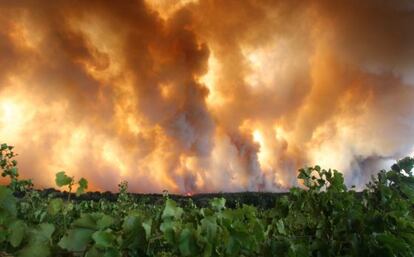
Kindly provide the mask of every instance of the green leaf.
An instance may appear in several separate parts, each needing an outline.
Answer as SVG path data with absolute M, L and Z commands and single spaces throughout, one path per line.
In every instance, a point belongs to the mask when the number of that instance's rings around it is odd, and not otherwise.
M 18 175 L 18 168 L 17 167 L 13 167 L 9 169 L 9 173 L 14 177 L 17 177 Z
M 90 248 L 86 254 L 85 257 L 120 257 L 121 255 L 119 251 L 117 249 L 111 248 L 105 250 L 101 250 L 99 249 L 95 246 L 94 246 Z
M 64 204 L 62 199 L 60 198 L 55 198 L 50 201 L 48 207 L 48 213 L 53 216 L 59 213 L 62 209 Z
M 0 227 L 0 243 L 2 243 L 6 241 L 8 235 L 7 230 L 6 228 Z
M 55 179 L 56 185 L 60 187 L 64 186 L 69 185 L 72 183 L 73 183 L 73 179 L 70 177 L 66 175 L 64 171 L 63 171 L 56 173 L 56 177 Z
M 97 227 L 96 220 L 102 217 L 102 214 L 98 214 L 99 216 L 98 218 L 96 214 L 81 214 L 81 217 L 73 222 L 73 225 L 74 227 L 91 229 L 91 230 L 95 230 L 99 229 Z
M 240 250 L 240 245 L 235 237 L 231 236 L 230 237 L 226 245 L 226 253 L 230 255 L 231 256 L 236 256 L 236 255 Z M 238 254 L 237 256 L 239 256 Z
M 111 248 L 106 250 L 104 255 L 102 256 L 105 257 L 120 257 L 121 255 L 121 254 L 118 250 L 114 248 Z
M 176 202 L 170 199 L 167 199 L 166 202 L 164 210 L 162 214 L 162 219 L 170 218 L 172 217 L 177 219 L 180 218 L 183 213 L 183 209 L 177 206 Z
M 92 237 L 95 242 L 97 247 L 100 248 L 107 248 L 111 246 L 114 241 L 115 237 L 111 232 L 110 230 L 108 231 L 98 231 L 93 234 Z
M 312 256 L 306 244 L 302 243 L 297 243 L 299 244 L 292 244 L 290 247 L 289 251 L 289 256 L 302 257 L 310 257 Z
M 409 252 L 409 245 L 407 245 L 404 241 L 397 237 L 391 234 L 385 233 L 381 233 L 376 236 L 376 238 L 381 246 L 383 246 L 388 249 L 395 253 Z
M 216 217 L 212 216 L 210 216 L 202 219 L 200 223 L 201 223 L 201 232 L 209 242 L 214 242 L 216 239 L 218 227 Z
M 414 159 L 410 157 L 405 157 L 397 162 L 398 166 L 402 169 L 406 171 L 408 173 L 410 173 L 414 166 Z
M 107 215 L 104 214 L 97 222 L 97 228 L 100 229 L 105 229 L 109 227 L 114 223 L 114 219 L 111 216 Z
M 51 240 L 52 235 L 55 230 L 55 228 L 53 224 L 47 223 L 41 223 L 43 224 L 39 224 L 35 234 L 33 238 L 30 240 L 33 240 L 37 242 L 47 242 Z
M 79 185 L 78 189 L 77 187 L 76 195 L 78 196 L 84 193 L 84 192 L 88 187 L 88 181 L 86 180 L 87 179 L 81 178 L 78 183 Z
M 84 251 L 91 240 L 92 239 L 92 235 L 94 232 L 93 230 L 84 228 L 76 228 L 74 229 L 70 229 L 67 234 L 63 237 L 62 238 L 58 244 L 60 247 L 69 251 Z
M 123 226 L 123 230 L 127 231 L 131 231 L 136 230 L 139 225 L 139 217 L 138 217 L 134 215 L 130 215 L 124 218 Z
M 26 230 L 27 226 L 26 225 L 23 221 L 19 220 L 18 220 L 14 222 L 9 226 L 9 241 L 13 247 L 18 247 L 21 243 L 25 235 Z
M 346 190 L 346 188 L 344 184 L 344 179 L 343 174 L 337 171 L 338 170 L 333 170 L 333 176 L 327 179 L 330 183 L 329 189 L 331 190 L 333 189 L 334 191 L 341 192 L 345 190 Z
M 409 198 L 413 200 L 414 200 L 414 185 L 406 184 L 401 184 L 400 187 L 401 191 Z
M 398 172 L 402 171 L 401 170 L 401 169 L 398 164 L 393 164 L 391 167 L 392 170 Z
M 215 199 L 211 200 L 210 204 L 214 210 L 219 210 L 217 211 L 225 209 L 225 207 L 226 199 L 224 198 L 213 198 Z
M 100 250 L 95 247 L 97 246 L 94 246 L 90 248 L 87 252 L 85 256 L 86 257 L 101 257 L 102 255 L 101 251 Z
M 123 243 L 122 241 L 123 246 L 129 249 L 138 249 L 145 250 L 147 246 L 147 239 L 149 239 L 150 234 L 147 233 L 151 232 L 146 229 L 151 230 L 150 226 L 151 220 L 143 223 L 141 221 L 141 217 L 135 214 L 131 214 L 125 218 L 122 226 L 123 230 L 123 236 L 122 234 Z
M 286 235 L 286 232 L 285 227 L 283 221 L 284 220 L 278 220 L 276 224 L 277 228 L 277 230 L 280 234 L 285 235 Z
M 11 190 L 4 186 L 0 185 L 0 224 L 2 223 L 2 219 L 4 219 L 8 217 L 15 217 L 17 212 L 16 207 L 16 199 L 13 195 Z
M 54 225 L 47 223 L 42 223 L 35 228 L 30 231 L 30 235 L 29 242 L 22 250 L 18 252 L 18 257 L 45 257 L 50 256 L 50 249 L 49 242 L 51 241 L 51 237 L 55 229 Z
M 142 223 L 142 227 L 144 228 L 147 241 L 150 238 L 151 234 L 152 223 L 152 219 L 149 219 L 147 220 Z
M 170 243 L 174 243 L 175 241 L 175 234 L 178 229 L 177 228 L 180 224 L 177 222 L 170 219 L 166 219 L 161 223 L 160 227 L 160 231 L 163 232 L 164 237 L 166 241 Z
M 6 143 L 4 143 L 2 144 L 1 145 L 0 151 L 1 150 L 4 151 L 2 150 L 7 150 L 8 146 Z
M 50 251 L 50 247 L 44 244 L 28 244 L 28 245 L 18 252 L 18 257 L 45 257 L 50 256 L 51 252 Z
M 193 230 L 189 228 L 185 228 L 181 231 L 179 241 L 179 249 L 183 257 L 184 256 L 196 256 L 197 252 L 196 242 L 193 235 Z

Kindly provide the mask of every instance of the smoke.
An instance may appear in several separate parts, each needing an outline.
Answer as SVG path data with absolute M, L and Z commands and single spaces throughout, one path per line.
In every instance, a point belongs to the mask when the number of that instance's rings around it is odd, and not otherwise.
M 31 177 L 38 186 L 52 186 L 55 172 L 63 170 L 75 176 L 89 179 L 93 190 L 115 190 L 122 180 L 128 181 L 133 192 L 160 192 L 165 189 L 174 192 L 241 191 L 246 190 L 282 191 L 296 184 L 297 168 L 317 164 L 338 169 L 344 173 L 348 184 L 361 188 L 378 168 L 413 151 L 414 117 L 411 105 L 414 93 L 414 5 L 409 1 L 323 1 L 256 1 L 180 0 L 68 1 L 59 0 L 40 3 L 34 0 L 12 1 L 0 1 L 0 141 L 15 145 L 22 176 Z

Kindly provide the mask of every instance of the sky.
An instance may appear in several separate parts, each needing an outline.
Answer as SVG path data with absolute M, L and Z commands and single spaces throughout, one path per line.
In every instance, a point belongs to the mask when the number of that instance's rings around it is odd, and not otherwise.
M 376 172 L 389 166 L 396 160 L 413 153 L 414 147 L 414 29 L 414 5 L 411 1 L 353 0 L 330 1 L 326 0 L 227 0 L 132 0 L 112 1 L 106 0 L 68 1 L 2 0 L 0 4 L 0 141 L 15 146 L 21 177 L 31 178 L 38 187 L 54 187 L 54 173 L 63 170 L 77 178 L 84 177 L 89 180 L 91 190 L 116 190 L 121 181 L 128 181 L 130 191 L 188 193 L 229 191 L 285 191 L 298 184 L 296 177 L 298 168 L 314 165 L 337 169 L 344 174 L 347 185 L 362 188 Z

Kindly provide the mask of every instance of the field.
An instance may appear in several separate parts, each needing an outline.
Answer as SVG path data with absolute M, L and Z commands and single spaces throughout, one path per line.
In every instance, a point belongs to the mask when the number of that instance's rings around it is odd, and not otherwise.
M 40 191 L 34 189 L 30 180 L 20 180 L 13 147 L 3 144 L 1 148 L 0 163 L 3 176 L 10 179 L 9 186 L 0 186 L 0 256 L 42 257 L 49 256 L 84 256 L 88 257 L 145 256 L 285 256 L 290 257 L 321 256 L 414 256 L 414 178 L 412 172 L 414 159 L 409 157 L 400 160 L 387 171 L 382 169 L 362 193 L 350 190 L 345 186 L 342 174 L 332 169 L 325 170 L 318 166 L 299 169 L 298 177 L 303 183 L 303 188 L 293 188 L 286 194 L 264 193 L 205 194 L 190 197 L 174 195 L 144 195 L 138 196 L 128 193 L 128 183 L 120 183 L 118 194 L 86 192 L 89 182 L 82 178 L 76 179 L 63 172 L 56 173 L 55 184 L 71 193 L 49 189 Z

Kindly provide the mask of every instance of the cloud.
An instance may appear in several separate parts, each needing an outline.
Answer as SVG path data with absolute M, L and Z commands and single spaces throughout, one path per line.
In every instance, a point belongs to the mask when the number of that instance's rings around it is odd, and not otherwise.
M 259 1 L 136 1 L 56 1 L 40 4 L 35 0 L 1 2 L 0 11 L 0 140 L 16 146 L 23 175 L 34 179 L 39 186 L 52 186 L 54 172 L 64 170 L 78 177 L 83 176 L 89 179 L 94 189 L 115 190 L 120 180 L 128 180 L 132 190 L 138 192 L 159 192 L 165 189 L 174 192 L 265 190 L 278 191 L 296 185 L 296 171 L 304 165 L 320 164 L 342 170 L 349 184 L 363 185 L 378 167 L 412 152 L 414 131 L 412 124 L 414 114 L 410 108 L 414 90 L 413 5 L 408 1 L 397 1 L 391 5 L 386 1 Z

